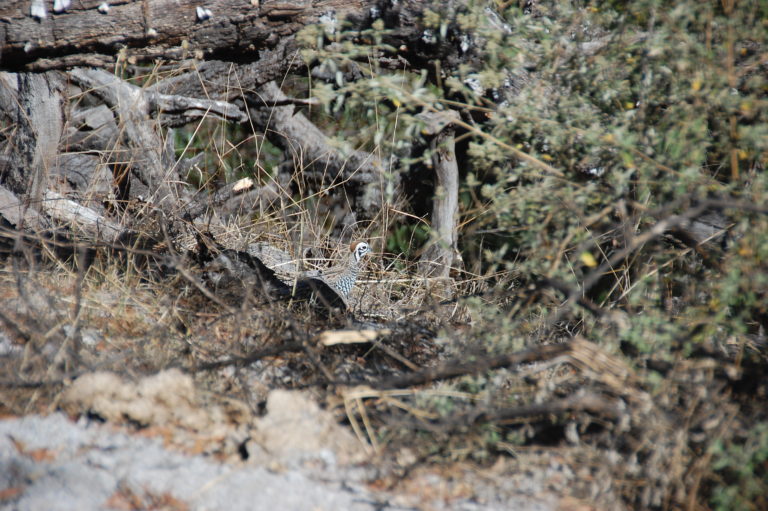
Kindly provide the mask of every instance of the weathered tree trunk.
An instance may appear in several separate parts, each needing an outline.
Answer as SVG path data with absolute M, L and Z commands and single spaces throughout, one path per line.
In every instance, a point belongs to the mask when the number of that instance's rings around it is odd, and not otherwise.
M 429 245 L 422 255 L 419 266 L 419 270 L 422 275 L 427 277 L 448 278 L 457 250 L 457 239 L 456 224 L 458 212 L 458 198 L 459 178 L 458 167 L 455 152 L 454 128 L 446 128 L 433 138 L 430 144 L 432 155 L 433 166 L 436 176 L 432 212 L 432 223 L 431 228 L 433 237 Z
M 435 175 L 435 186 L 432 209 L 431 239 L 419 261 L 419 273 L 425 277 L 447 279 L 458 253 L 457 244 L 457 235 L 459 172 L 455 151 L 455 129 L 453 125 L 459 118 L 455 111 L 427 112 L 420 114 L 420 118 L 425 122 L 424 133 L 431 136 L 430 144 L 432 164 Z
M 359 20 L 365 18 L 371 7 L 376 5 L 375 1 L 307 0 L 266 0 L 262 1 L 222 0 L 206 3 L 181 0 L 150 0 L 115 2 L 104 10 L 102 0 L 85 0 L 73 2 L 65 12 L 51 13 L 49 1 L 38 2 L 46 7 L 34 17 L 29 0 L 12 0 L 0 6 L 0 17 L 5 21 L 0 27 L 0 65 L 7 70 L 27 70 L 68 69 L 79 66 L 108 68 L 118 64 L 130 65 L 161 60 L 168 62 L 189 59 L 226 59 L 237 63 L 260 60 L 259 52 L 283 44 L 305 26 L 316 23 L 321 15 L 333 13 L 339 20 L 352 16 Z M 292 64 L 301 65 L 300 59 L 283 62 L 277 72 L 283 71 Z M 275 79 L 281 75 L 277 74 L 268 79 Z
M 62 133 L 63 83 L 58 72 L 38 73 L 23 73 L 15 76 L 17 80 L 17 104 L 15 114 L 15 129 L 11 136 L 10 146 L 11 150 L 7 173 L 0 179 L 11 191 L 24 197 L 28 203 L 39 204 L 42 198 L 48 175 L 57 158 L 59 141 Z
M 172 175 L 173 168 L 165 169 L 163 153 L 166 144 L 161 143 L 158 131 L 159 125 L 150 117 L 151 111 L 150 98 L 138 87 L 131 85 L 108 73 L 97 69 L 86 69 L 78 68 L 70 72 L 70 76 L 82 89 L 98 96 L 113 110 L 121 128 L 123 141 L 128 150 L 123 156 L 124 160 L 152 196 L 144 198 L 149 202 L 156 203 L 164 210 L 169 211 L 176 206 L 179 198 L 178 177 Z

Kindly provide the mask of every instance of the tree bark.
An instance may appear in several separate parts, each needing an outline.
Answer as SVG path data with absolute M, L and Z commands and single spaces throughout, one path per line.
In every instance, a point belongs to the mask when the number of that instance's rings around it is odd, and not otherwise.
M 448 279 L 457 252 L 457 239 L 456 224 L 458 212 L 458 200 L 459 174 L 455 151 L 455 130 L 450 123 L 458 118 L 454 111 L 421 114 L 421 118 L 427 122 L 423 131 L 434 135 L 430 141 L 430 148 L 432 152 L 432 165 L 435 172 L 435 188 L 433 198 L 431 225 L 431 239 L 419 262 L 419 272 L 423 277 Z
M 103 0 L 85 0 L 74 2 L 65 13 L 45 12 L 43 18 L 32 16 L 29 0 L 12 0 L 0 8 L 0 17 L 5 21 L 0 26 L 0 64 L 4 69 L 37 71 L 78 67 L 110 67 L 116 64 L 134 64 L 159 60 L 178 61 L 191 58 L 204 59 L 226 59 L 239 62 L 257 61 L 261 50 L 274 48 L 282 41 L 293 36 L 304 26 L 316 23 L 321 15 L 333 12 L 338 19 L 345 19 L 350 15 L 364 13 L 375 5 L 375 1 L 311 0 L 219 0 L 205 4 L 184 0 L 148 0 L 113 2 L 106 11 L 101 7 Z
M 62 108 L 63 100 L 61 92 L 63 86 L 60 73 L 50 72 L 41 74 L 28 74 L 10 75 L 11 80 L 15 75 L 18 101 L 15 110 L 15 130 L 10 137 L 9 146 L 12 150 L 7 171 L 0 179 L 11 191 L 25 198 L 28 204 L 40 204 L 49 172 L 57 157 L 62 125 Z

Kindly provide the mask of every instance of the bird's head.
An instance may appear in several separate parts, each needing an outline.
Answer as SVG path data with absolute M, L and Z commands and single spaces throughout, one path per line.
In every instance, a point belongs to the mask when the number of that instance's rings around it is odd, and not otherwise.
M 355 261 L 359 263 L 363 257 L 367 254 L 371 252 L 370 246 L 366 242 L 362 241 L 355 241 L 350 245 L 350 249 Z

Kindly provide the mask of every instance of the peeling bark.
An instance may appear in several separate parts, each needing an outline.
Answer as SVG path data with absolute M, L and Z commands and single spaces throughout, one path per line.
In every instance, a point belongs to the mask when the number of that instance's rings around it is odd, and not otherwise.
M 432 163 L 435 174 L 435 187 L 431 221 L 432 239 L 420 258 L 419 273 L 424 277 L 448 278 L 456 254 L 458 254 L 456 225 L 458 210 L 459 173 L 455 152 L 455 130 L 450 126 L 450 122 L 458 117 L 454 111 L 424 115 L 427 124 L 425 131 L 429 134 L 437 133 L 431 138 Z
M 50 169 L 55 163 L 58 153 L 58 146 L 62 130 L 62 108 L 63 100 L 61 92 L 63 87 L 61 76 L 55 72 L 41 74 L 24 73 L 17 75 L 18 102 L 16 106 L 14 118 L 15 130 L 9 138 L 10 160 L 4 175 L 0 176 L 0 181 L 13 192 L 32 204 L 40 204 Z

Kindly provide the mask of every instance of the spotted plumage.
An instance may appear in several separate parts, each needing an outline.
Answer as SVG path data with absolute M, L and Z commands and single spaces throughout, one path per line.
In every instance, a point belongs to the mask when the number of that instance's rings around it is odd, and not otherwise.
M 249 289 L 249 293 L 271 300 L 284 300 L 305 301 L 311 303 L 315 308 L 330 312 L 347 309 L 347 301 L 357 280 L 363 258 L 372 251 L 366 242 L 358 241 L 351 244 L 348 258 L 344 263 L 313 275 L 299 278 L 292 282 L 281 280 L 273 269 L 265 265 L 261 258 L 253 254 L 222 249 L 217 246 L 218 255 L 214 257 L 203 250 L 205 245 L 198 243 L 207 269 L 208 281 L 214 286 L 214 290 L 218 295 L 232 287 L 235 296 L 241 291 Z M 265 255 L 259 252 L 259 256 Z
M 350 246 L 350 254 L 347 262 L 340 267 L 324 272 L 321 276 L 331 284 L 345 299 L 348 298 L 356 282 L 360 269 L 360 263 L 363 257 L 371 251 L 369 245 L 365 242 L 353 242 Z

